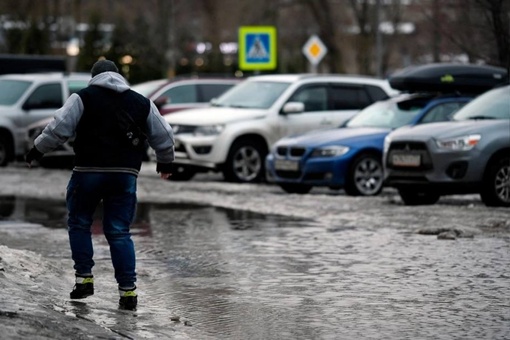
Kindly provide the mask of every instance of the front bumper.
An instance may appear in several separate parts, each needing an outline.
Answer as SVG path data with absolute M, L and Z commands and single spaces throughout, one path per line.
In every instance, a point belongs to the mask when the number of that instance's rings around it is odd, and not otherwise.
M 269 154 L 266 159 L 266 177 L 268 182 L 279 183 L 291 183 L 308 185 L 340 188 L 344 186 L 346 175 L 348 171 L 349 162 L 349 158 L 345 156 L 327 158 L 323 157 L 303 159 L 286 159 L 286 161 L 297 162 L 297 169 L 290 170 L 278 168 L 277 162 L 283 158 L 279 158 L 273 154 Z
M 396 187 L 408 186 L 433 188 L 437 192 L 455 192 L 464 191 L 469 192 L 476 191 L 482 181 L 485 164 L 484 158 L 476 148 L 465 151 L 451 151 L 438 149 L 433 141 L 424 142 L 406 141 L 392 142 L 384 158 L 385 162 L 385 185 Z M 396 164 L 394 160 L 411 159 L 415 160 L 419 158 L 419 163 L 407 164 Z

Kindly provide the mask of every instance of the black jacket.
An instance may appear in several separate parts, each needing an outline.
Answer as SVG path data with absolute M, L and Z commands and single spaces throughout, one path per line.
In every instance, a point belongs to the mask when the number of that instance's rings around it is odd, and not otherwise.
M 119 93 L 107 88 L 92 85 L 77 92 L 83 103 L 84 109 L 83 114 L 77 126 L 74 146 L 76 167 L 93 168 L 133 169 L 140 170 L 143 159 L 146 154 L 146 146 L 145 139 L 141 138 L 137 145 L 133 145 L 132 140 L 128 138 L 128 126 L 137 127 L 144 136 L 146 123 L 150 110 L 150 103 L 147 98 L 131 90 L 124 91 Z

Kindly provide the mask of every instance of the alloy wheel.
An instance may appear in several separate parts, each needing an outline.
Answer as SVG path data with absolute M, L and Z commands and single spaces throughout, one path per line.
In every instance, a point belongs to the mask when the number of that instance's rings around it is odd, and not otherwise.
M 368 196 L 375 195 L 381 190 L 383 182 L 383 172 L 382 165 L 376 160 L 371 157 L 366 157 L 359 162 L 356 167 L 354 173 L 354 179 L 356 187 L 361 195 Z
M 249 182 L 253 180 L 258 176 L 260 172 L 262 167 L 262 163 L 261 156 L 256 148 L 249 145 L 246 145 L 238 149 L 238 150 L 234 156 L 233 163 L 233 168 L 234 172 L 239 179 L 245 182 Z
M 495 188 L 496 194 L 502 202 L 506 203 L 510 203 L 510 165 L 507 164 L 506 166 L 502 166 L 496 174 L 495 179 Z

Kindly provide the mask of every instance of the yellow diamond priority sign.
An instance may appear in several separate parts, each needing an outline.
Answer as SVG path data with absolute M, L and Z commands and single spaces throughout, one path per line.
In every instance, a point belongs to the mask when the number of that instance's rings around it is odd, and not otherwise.
M 327 48 L 319 38 L 317 35 L 311 36 L 303 47 L 302 51 L 306 57 L 307 57 L 311 64 L 316 65 L 320 63 L 320 62 L 327 53 Z

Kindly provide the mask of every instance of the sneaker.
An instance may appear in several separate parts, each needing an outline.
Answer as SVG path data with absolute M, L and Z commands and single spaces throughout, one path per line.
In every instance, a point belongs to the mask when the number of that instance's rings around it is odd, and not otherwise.
M 134 288 L 126 289 L 121 288 L 119 287 L 120 300 L 119 301 L 119 307 L 123 309 L 130 310 L 136 310 L 137 304 L 137 293 L 135 292 L 136 288 L 136 285 Z
M 93 276 L 84 276 L 76 275 L 76 283 L 74 287 L 72 292 L 70 294 L 70 298 L 73 299 L 81 299 L 85 298 L 94 294 L 94 283 Z

